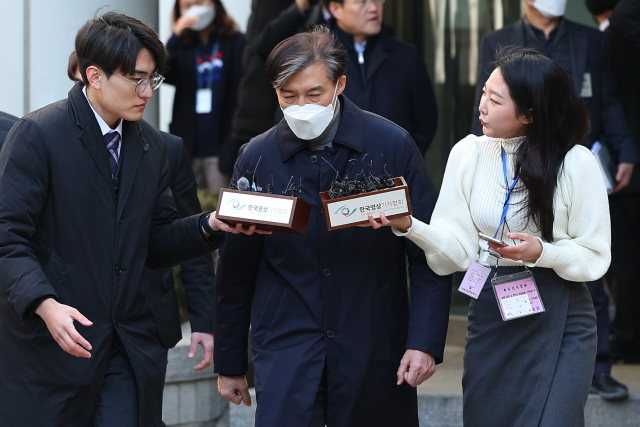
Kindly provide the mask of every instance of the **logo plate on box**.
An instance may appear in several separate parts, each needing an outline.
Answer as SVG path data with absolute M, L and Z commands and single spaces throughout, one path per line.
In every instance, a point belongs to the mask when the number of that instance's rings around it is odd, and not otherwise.
M 380 217 L 380 212 L 384 212 L 386 216 L 408 213 L 409 209 L 405 189 L 399 189 L 391 191 L 342 200 L 327 204 L 327 212 L 332 227 L 334 227 L 366 221 L 371 213 L 375 219 Z
M 288 224 L 291 216 L 294 200 L 260 196 L 249 193 L 244 194 L 237 192 L 223 192 L 221 198 L 218 214 L 222 216 L 233 217 L 246 220 L 268 221 L 273 223 Z

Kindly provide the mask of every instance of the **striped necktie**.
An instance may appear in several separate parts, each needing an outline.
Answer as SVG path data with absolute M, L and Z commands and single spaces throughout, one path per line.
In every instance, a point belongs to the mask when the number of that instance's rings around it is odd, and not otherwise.
M 111 169 L 112 178 L 115 177 L 118 167 L 118 149 L 120 141 L 120 137 L 118 133 L 114 131 L 104 134 L 104 139 L 106 147 L 110 154 L 109 158 Z

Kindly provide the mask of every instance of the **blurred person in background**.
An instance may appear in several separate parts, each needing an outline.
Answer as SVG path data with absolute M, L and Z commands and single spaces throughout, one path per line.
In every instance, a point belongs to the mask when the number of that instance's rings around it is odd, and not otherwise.
M 254 45 L 260 42 L 263 32 L 267 26 L 292 4 L 293 0 L 252 0 L 252 12 L 248 22 L 246 38 L 247 45 L 244 51 L 242 60 L 243 74 L 238 95 L 238 105 L 234 114 L 231 127 L 231 140 L 220 155 L 220 169 L 225 175 L 233 176 L 233 169 L 240 147 L 256 136 L 266 131 L 272 127 L 278 106 L 277 97 L 267 78 L 265 70 L 266 64 L 265 57 L 261 57 L 257 52 Z
M 481 44 L 481 55 L 476 96 L 476 110 L 482 96 L 482 89 L 493 69 L 492 65 L 498 48 L 511 45 L 524 46 L 535 49 L 559 64 L 569 76 L 589 115 L 592 130 L 581 144 L 589 148 L 597 141 L 601 141 L 613 149 L 616 168 L 613 174 L 617 183 L 614 191 L 618 192 L 629 184 L 636 163 L 640 162 L 640 157 L 626 120 L 605 56 L 605 39 L 599 30 L 563 18 L 567 0 L 536 0 L 526 2 L 526 15 L 516 22 L 483 37 Z M 598 354 L 595 365 L 592 390 L 607 399 L 625 399 L 628 395 L 627 387 L 610 377 L 612 361 L 609 350 L 609 326 L 608 299 L 602 279 L 587 282 L 594 304 L 598 321 Z M 482 136 L 482 126 L 476 113 L 473 120 L 473 134 Z
M 18 121 L 18 118 L 3 112 L 0 112 L 0 150 L 5 139 L 13 125 Z
M 418 50 L 413 46 L 399 40 L 393 36 L 390 28 L 382 22 L 385 0 L 323 0 L 325 6 L 335 19 L 330 21 L 328 25 L 347 52 L 348 62 L 347 76 L 349 83 L 344 94 L 361 109 L 377 114 L 395 123 L 408 131 L 417 145 L 423 156 L 429 147 L 438 125 L 438 112 L 434 91 L 423 60 Z
M 637 308 L 640 303 L 640 281 L 635 272 L 635 266 L 640 258 L 640 250 L 637 244 L 640 238 L 640 170 L 635 168 L 628 187 L 610 196 L 610 208 L 612 223 L 612 265 L 608 277 L 613 285 L 616 307 L 615 319 L 612 325 L 613 338 L 611 344 L 611 353 L 614 361 L 620 360 L 626 363 L 640 363 L 640 313 Z M 625 114 L 635 141 L 636 147 L 640 150 L 640 42 L 640 0 L 587 0 L 586 5 L 598 23 L 606 39 L 606 63 L 611 69 Z
M 172 35 L 166 46 L 169 53 L 166 75 L 166 82 L 176 87 L 170 133 L 182 137 L 187 147 L 199 188 L 205 188 L 212 192 L 218 192 L 220 188 L 228 186 L 231 174 L 221 172 L 219 164 L 220 155 L 229 141 L 232 119 L 237 103 L 238 88 L 242 75 L 242 55 L 245 42 L 244 35 L 238 31 L 236 25 L 226 11 L 220 0 L 176 0 L 172 17 Z

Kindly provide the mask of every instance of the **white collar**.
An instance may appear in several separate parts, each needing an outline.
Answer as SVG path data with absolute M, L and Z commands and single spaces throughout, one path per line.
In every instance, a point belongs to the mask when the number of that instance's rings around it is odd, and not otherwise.
M 92 110 L 96 118 L 101 130 L 103 136 L 109 133 L 114 131 L 118 133 L 122 142 L 122 133 L 123 121 L 121 118 L 118 123 L 115 129 L 112 129 L 105 121 L 96 111 L 91 104 L 88 98 L 86 90 L 86 85 L 82 90 L 84 95 Z
M 609 27 L 610 23 L 609 19 L 607 19 L 603 21 L 599 24 L 599 27 L 600 31 L 604 31 Z

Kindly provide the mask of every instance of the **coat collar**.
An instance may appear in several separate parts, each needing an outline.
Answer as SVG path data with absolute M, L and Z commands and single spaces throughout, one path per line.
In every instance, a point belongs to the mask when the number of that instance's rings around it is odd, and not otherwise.
M 144 151 L 149 148 L 143 136 L 141 125 L 137 122 L 122 121 L 122 143 L 119 168 L 120 177 L 119 196 L 116 197 L 109 161 L 109 157 L 100 127 L 91 107 L 82 91 L 83 83 L 78 83 L 70 90 L 68 99 L 76 119 L 76 123 L 80 129 L 79 137 L 85 147 L 89 152 L 94 161 L 95 165 L 101 174 L 117 208 L 117 214 L 119 218 L 128 198 L 138 167 L 139 162 Z
M 341 112 L 341 121 L 335 136 L 333 142 L 346 146 L 360 152 L 362 151 L 364 144 L 365 128 L 364 124 L 365 120 L 365 115 L 363 111 L 354 104 L 344 95 L 339 95 Z M 286 161 L 292 156 L 299 151 L 309 147 L 305 141 L 300 139 L 292 132 L 284 118 L 277 124 L 277 135 L 279 148 L 282 162 Z

